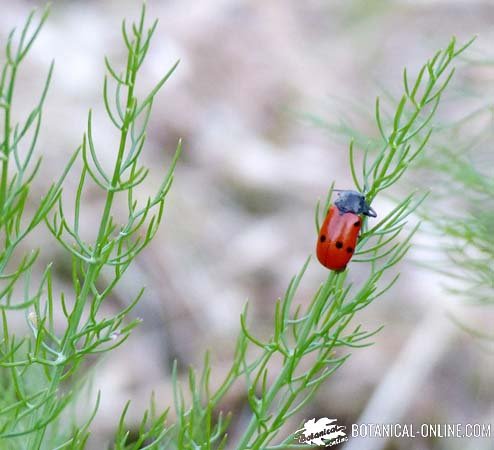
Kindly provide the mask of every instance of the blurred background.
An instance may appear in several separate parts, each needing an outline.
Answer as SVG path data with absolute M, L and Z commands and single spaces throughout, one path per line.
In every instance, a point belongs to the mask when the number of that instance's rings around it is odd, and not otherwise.
M 352 128 L 371 137 L 377 135 L 372 117 L 376 95 L 400 95 L 403 66 L 413 73 L 455 34 L 461 43 L 479 34 L 470 56 L 492 59 L 494 4 L 486 0 L 361 0 L 345 1 L 149 0 L 148 16 L 160 21 L 140 83 L 143 93 L 179 58 L 182 62 L 154 104 L 144 159 L 154 172 L 147 185 L 151 193 L 169 164 L 179 137 L 183 138 L 184 150 L 166 206 L 164 224 L 151 246 L 135 261 L 131 274 L 115 292 L 108 310 L 123 308 L 140 286 L 148 287 L 134 314 L 145 321 L 122 347 L 106 356 L 95 371 L 94 386 L 103 391 L 101 407 L 94 423 L 90 449 L 101 449 L 111 439 L 123 405 L 131 398 L 130 420 L 138 421 L 154 390 L 159 406 L 172 405 L 170 374 L 172 360 L 177 359 L 184 375 L 188 365 L 201 366 L 205 350 L 212 349 L 213 382 L 221 380 L 229 366 L 239 326 L 239 313 L 248 299 L 253 329 L 266 334 L 272 325 L 274 303 L 315 248 L 314 207 L 334 180 L 337 188 L 352 188 L 347 149 Z M 428 260 L 427 247 L 438 252 L 437 238 L 424 232 L 399 268 L 402 274 L 398 285 L 360 314 L 358 321 L 370 330 L 385 325 L 370 348 L 356 350 L 287 432 L 294 432 L 301 420 L 326 416 L 348 426 L 354 422 L 445 423 L 494 423 L 494 369 L 492 347 L 471 337 L 450 319 L 457 316 L 474 329 L 492 331 L 492 307 L 473 307 L 445 290 L 442 276 L 416 264 Z M 101 95 L 105 55 L 118 64 L 124 55 L 119 22 L 137 17 L 141 1 L 84 1 L 53 1 L 52 13 L 22 72 L 17 105 L 20 114 L 32 107 L 52 58 L 57 63 L 45 111 L 41 146 L 44 156 L 42 175 L 36 182 L 41 192 L 58 177 L 72 152 L 80 144 L 89 108 L 94 108 L 96 142 L 101 159 L 111 161 L 117 138 L 105 115 Z M 457 120 L 492 101 L 493 65 L 476 65 L 459 69 L 447 100 L 440 105 L 439 117 L 445 122 Z M 350 440 L 346 449 L 493 449 L 492 440 Z M 3 43 L 9 30 L 23 22 L 30 9 L 45 2 L 0 0 L 0 38 Z M 234 412 L 233 437 L 242 430 L 249 415 L 242 386 L 236 386 L 222 408 Z M 327 274 L 313 259 L 298 293 L 298 301 L 310 299 Z M 44 261 L 64 260 L 63 252 L 47 234 L 31 236 L 31 246 L 42 246 Z M 393 194 L 397 198 L 413 189 L 434 189 L 435 179 L 412 174 Z M 88 234 L 101 211 L 102 193 L 95 188 L 85 199 Z M 379 197 L 373 206 L 378 212 L 390 209 L 393 200 Z M 67 273 L 58 264 L 58 289 L 68 288 Z M 65 188 L 67 198 L 79 179 L 74 175 Z M 492 138 L 487 167 L 493 167 Z M 435 209 L 432 199 L 425 207 Z M 358 277 L 358 264 L 351 265 Z

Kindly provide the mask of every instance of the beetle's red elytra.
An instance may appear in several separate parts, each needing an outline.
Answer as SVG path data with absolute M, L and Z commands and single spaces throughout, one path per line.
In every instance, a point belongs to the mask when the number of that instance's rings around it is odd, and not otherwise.
M 362 215 L 373 217 L 377 216 L 374 210 L 366 203 L 364 195 L 358 192 L 352 191 L 339 191 L 337 200 L 330 207 L 319 232 L 316 251 L 318 259 L 322 265 L 331 270 L 339 272 L 345 270 L 347 265 L 354 253 L 362 223 Z

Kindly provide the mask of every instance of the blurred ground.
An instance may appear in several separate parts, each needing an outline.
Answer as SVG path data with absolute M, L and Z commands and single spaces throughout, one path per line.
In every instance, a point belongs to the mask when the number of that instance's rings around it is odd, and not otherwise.
M 179 136 L 184 139 L 184 149 L 167 206 L 165 222 L 153 245 L 139 257 L 132 275 L 116 293 L 111 309 L 128 303 L 128 293 L 145 284 L 148 290 L 135 313 L 146 321 L 126 344 L 100 364 L 94 382 L 104 392 L 91 446 L 100 450 L 111 434 L 126 399 L 133 399 L 132 414 L 137 418 L 154 389 L 160 404 L 170 404 L 170 363 L 176 357 L 182 367 L 201 364 L 204 350 L 213 348 L 214 374 L 220 378 L 231 354 L 239 324 L 239 311 L 249 298 L 253 322 L 260 332 L 269 329 L 275 300 L 314 249 L 313 209 L 334 179 L 339 188 L 352 187 L 347 161 L 347 139 L 316 127 L 299 116 L 309 112 L 337 125 L 343 116 L 364 132 L 374 133 L 371 117 L 375 96 L 384 90 L 397 93 L 405 64 L 412 72 L 455 34 L 461 42 L 479 34 L 474 52 L 492 56 L 494 5 L 491 1 L 274 1 L 264 2 L 224 0 L 200 1 L 149 1 L 149 18 L 158 17 L 160 21 L 141 86 L 145 90 L 180 57 L 181 64 L 154 106 L 145 158 L 148 164 L 165 171 Z M 448 320 L 445 313 L 452 310 L 480 328 L 493 327 L 487 315 L 462 306 L 443 291 L 437 275 L 416 267 L 413 251 L 400 269 L 403 273 L 399 286 L 361 313 L 360 321 L 370 328 L 386 325 L 371 348 L 356 351 L 346 365 L 334 376 L 299 419 L 328 416 L 350 425 L 362 416 L 375 423 L 387 417 L 400 422 L 494 422 L 493 356 Z M 50 19 L 35 46 L 19 87 L 26 111 L 52 58 L 57 64 L 44 116 L 43 148 L 45 162 L 40 190 L 60 173 L 71 152 L 80 144 L 88 109 L 93 107 L 97 125 L 96 137 L 103 159 L 111 157 L 116 141 L 104 116 L 101 94 L 104 55 L 121 61 L 120 20 L 137 16 L 140 1 L 114 1 L 54 1 Z M 396 441 L 388 444 L 383 439 L 373 448 L 401 449 L 488 449 L 493 443 Z M 35 2 L 0 0 L 0 40 L 14 24 L 20 24 Z M 298 294 L 299 301 L 310 297 L 324 278 L 325 271 L 313 261 Z M 453 99 L 441 108 L 442 118 L 459 118 L 478 105 L 474 99 L 465 104 Z M 456 83 L 483 83 L 494 78 L 493 69 L 459 72 Z M 86 200 L 88 233 L 100 210 L 101 195 L 96 189 Z M 233 393 L 224 409 L 234 409 L 239 430 L 243 425 L 243 392 Z M 60 251 L 52 240 L 43 254 L 47 261 L 57 257 Z M 382 198 L 373 207 L 383 212 L 391 203 Z M 366 441 L 349 449 L 372 448 Z M 32 245 L 40 245 L 44 236 L 34 236 Z M 66 283 L 60 271 L 60 286 Z

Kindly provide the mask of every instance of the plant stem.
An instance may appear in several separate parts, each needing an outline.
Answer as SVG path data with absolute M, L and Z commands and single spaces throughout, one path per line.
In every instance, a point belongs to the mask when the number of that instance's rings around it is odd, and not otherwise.
M 278 393 L 288 379 L 288 375 L 294 371 L 294 365 L 301 361 L 302 357 L 296 354 L 298 353 L 303 354 L 306 348 L 310 343 L 310 332 L 314 325 L 314 320 L 307 320 L 298 338 L 297 347 L 290 352 L 290 358 L 285 362 L 281 371 L 263 399 L 263 403 L 269 406 L 273 403 Z M 257 417 L 253 415 L 247 428 L 236 450 L 248 449 L 258 449 L 264 441 L 265 436 L 261 435 L 251 447 L 248 447 L 249 442 L 255 432 L 259 426 L 259 421 Z M 310 309 L 307 313 L 307 316 L 317 320 L 319 313 L 326 303 L 328 299 L 325 295 L 319 295 L 319 298 L 311 304 Z M 287 411 L 296 399 L 299 393 L 292 392 L 289 397 L 285 400 L 283 405 L 278 408 L 282 411 Z M 326 283 L 330 286 L 339 275 L 332 271 Z M 336 297 L 333 301 L 337 301 Z
M 9 162 L 10 142 L 11 118 L 11 109 L 15 83 L 17 71 L 17 65 L 12 61 L 9 83 L 6 96 L 6 102 L 4 122 L 4 137 L 2 157 L 2 165 L 0 185 L 0 208 L 3 217 L 5 213 L 4 209 L 5 207 L 7 189 L 8 171 Z M 5 246 L 8 247 L 9 241 L 9 235 L 6 229 L 5 236 Z
M 74 309 L 70 316 L 68 326 L 62 340 L 60 353 L 64 356 L 64 360 L 68 361 L 71 356 L 71 346 L 73 338 L 78 331 L 81 319 L 91 291 L 91 287 L 95 282 L 100 270 L 100 259 L 103 245 L 106 240 L 106 235 L 111 218 L 111 214 L 115 193 L 114 189 L 119 182 L 122 162 L 127 144 L 129 125 L 132 121 L 135 83 L 137 74 L 136 63 L 133 59 L 137 57 L 135 52 L 129 52 L 127 67 L 128 75 L 127 83 L 128 89 L 127 93 L 125 119 L 121 129 L 119 148 L 113 172 L 110 189 L 107 191 L 105 204 L 91 260 L 86 270 L 84 282 L 79 295 L 75 302 Z M 48 390 L 44 399 L 50 398 L 56 391 L 64 374 L 66 364 L 62 363 L 56 367 Z M 30 448 L 39 449 L 42 443 L 46 429 L 46 427 L 42 427 L 35 435 Z M 140 34 L 136 39 L 134 49 L 140 49 Z M 45 416 L 48 404 L 41 409 L 40 417 Z M 37 415 L 33 415 L 33 425 L 38 419 Z

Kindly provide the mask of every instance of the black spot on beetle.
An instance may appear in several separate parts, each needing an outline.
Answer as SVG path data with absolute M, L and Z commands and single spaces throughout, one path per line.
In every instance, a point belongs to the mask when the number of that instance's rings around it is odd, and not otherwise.
M 320 238 L 320 242 L 322 243 L 326 241 L 326 237 L 325 235 L 321 235 Z
M 353 253 L 354 249 L 351 247 L 347 247 L 346 251 L 349 253 Z
M 356 227 L 360 226 L 360 221 L 359 220 L 357 221 L 353 224 L 355 228 Z
M 341 249 L 343 247 L 343 243 L 341 241 L 337 241 L 335 245 L 336 245 L 336 248 Z

